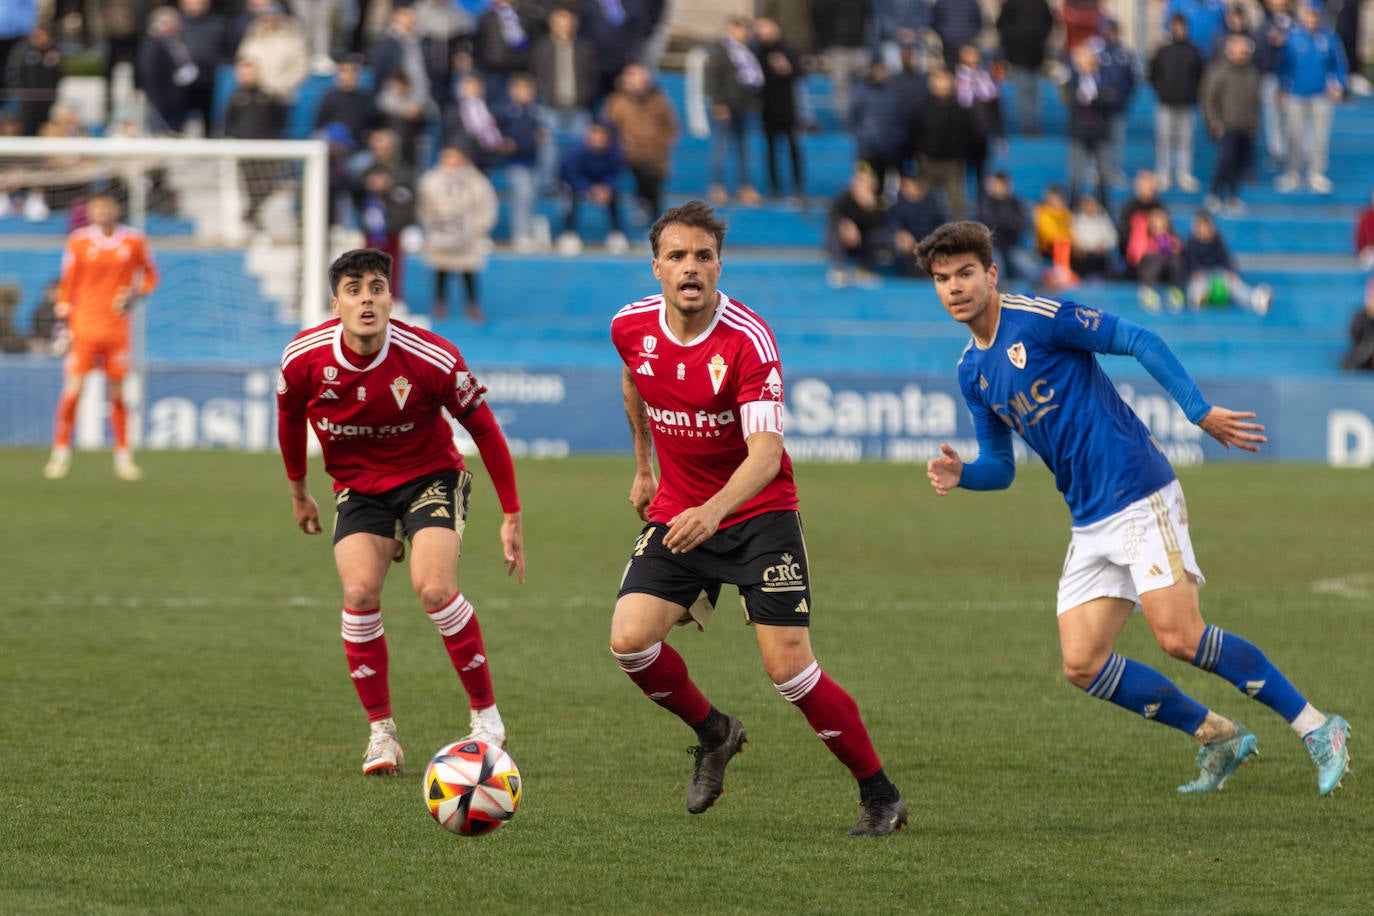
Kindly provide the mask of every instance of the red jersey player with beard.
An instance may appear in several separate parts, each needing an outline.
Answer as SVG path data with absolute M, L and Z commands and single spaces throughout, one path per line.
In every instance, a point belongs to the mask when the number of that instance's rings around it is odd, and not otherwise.
M 674 624 L 706 624 L 724 583 L 737 586 L 748 622 L 754 626 L 767 675 L 859 782 L 861 815 L 850 835 L 887 835 L 907 823 L 907 804 L 885 773 L 852 697 L 820 669 L 809 642 L 810 600 L 809 577 L 791 463 L 783 445 L 783 376 L 776 341 L 761 317 L 717 289 L 725 227 L 708 205 L 697 201 L 666 211 L 651 228 L 652 266 L 663 292 L 623 307 L 612 320 L 611 337 L 625 365 L 622 387 L 637 459 L 630 501 L 645 522 L 621 583 L 611 627 L 611 649 L 618 663 L 645 695 L 695 729 L 699 742 L 685 804 L 691 814 L 705 812 L 722 793 L 725 767 L 748 739 L 740 720 L 717 710 L 692 681 L 681 656 L 664 641 Z M 653 460 L 656 451 L 662 479 L 655 480 Z
M 371 248 L 343 253 L 329 268 L 334 319 L 298 334 L 284 351 L 278 385 L 279 436 L 296 523 L 308 535 L 322 532 L 318 507 L 306 486 L 306 427 L 314 428 L 335 490 L 334 555 L 343 590 L 342 633 L 350 675 L 372 727 L 362 769 L 366 775 L 395 775 L 404 761 L 392 716 L 388 680 L 388 654 L 380 613 L 380 596 L 389 565 L 404 558 L 404 537 L 411 542 L 410 582 L 440 634 L 470 700 L 470 736 L 504 747 L 507 736 L 496 705 L 480 629 L 472 605 L 458 589 L 456 569 L 466 520 L 472 475 L 464 467 L 445 410 L 473 437 L 504 511 L 500 534 L 508 570 L 523 582 L 525 566 L 520 508 L 510 450 L 490 408 L 483 400 L 484 387 L 473 377 L 456 347 L 438 335 L 391 319 L 391 256 Z

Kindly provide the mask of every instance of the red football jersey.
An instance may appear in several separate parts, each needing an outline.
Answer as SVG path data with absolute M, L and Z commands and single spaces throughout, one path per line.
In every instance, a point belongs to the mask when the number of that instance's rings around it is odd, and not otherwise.
M 761 318 L 742 304 L 720 292 L 719 307 L 708 330 L 687 345 L 679 344 L 667 327 L 662 294 L 622 307 L 611 323 L 612 340 L 645 403 L 660 471 L 660 483 L 648 511 L 650 519 L 664 524 L 686 508 L 700 505 L 720 490 L 747 456 L 746 436 L 761 429 L 782 432 L 783 381 L 780 359 L 774 335 Z M 791 459 L 784 450 L 779 473 L 757 495 L 721 521 L 725 528 L 764 512 L 798 509 Z
M 366 493 L 380 493 L 427 474 L 464 467 L 453 439 L 453 430 L 441 408 L 459 418 L 479 404 L 486 389 L 471 375 L 458 349 L 439 335 L 394 320 L 390 321 L 381 351 L 364 359 L 344 353 L 341 322 L 336 318 L 298 334 L 284 351 L 278 383 L 279 426 L 289 478 L 302 479 L 305 466 L 295 467 L 287 439 L 308 421 L 321 444 L 326 470 L 335 481 L 335 491 L 347 487 Z

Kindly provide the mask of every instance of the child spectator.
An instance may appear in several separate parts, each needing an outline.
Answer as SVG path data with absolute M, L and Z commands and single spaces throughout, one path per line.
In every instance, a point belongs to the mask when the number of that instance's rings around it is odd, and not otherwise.
M 1242 280 L 1237 271 L 1234 259 L 1210 214 L 1204 211 L 1195 215 L 1191 234 L 1183 247 L 1187 273 L 1187 301 L 1190 308 L 1196 310 L 1207 304 L 1222 304 L 1233 303 L 1262 316 L 1268 313 L 1273 293 L 1268 285 L 1261 284 L 1251 287 Z
M 1097 198 L 1091 195 L 1084 195 L 1079 201 L 1072 220 L 1071 231 L 1072 238 L 1070 263 L 1073 271 L 1080 277 L 1105 279 L 1111 276 L 1113 262 L 1118 242 L 1118 233 L 1114 223 Z
M 582 241 L 577 228 L 579 207 L 584 200 L 605 207 L 610 229 L 605 240 L 606 250 L 616 255 L 628 250 L 628 241 L 623 233 L 619 214 L 617 185 L 625 165 L 623 153 L 608 127 L 600 123 L 593 123 L 584 132 L 582 141 L 565 156 L 561 168 L 564 193 L 564 222 L 558 241 L 559 254 L 574 256 L 581 252 Z
M 1041 203 L 1035 209 L 1036 250 L 1043 258 L 1051 258 L 1054 254 L 1055 245 L 1059 243 L 1071 244 L 1072 212 L 1067 205 L 1064 194 L 1060 187 L 1051 185 L 1044 190 Z
M 1161 297 L 1157 287 L 1164 286 L 1164 302 L 1170 311 L 1176 313 L 1182 310 L 1185 299 L 1182 287 L 1186 276 L 1182 241 L 1174 231 L 1168 211 L 1162 206 L 1148 210 L 1141 231 L 1128 242 L 1127 259 L 1135 268 L 1139 284 L 1138 297 L 1141 307 L 1152 314 L 1160 312 Z

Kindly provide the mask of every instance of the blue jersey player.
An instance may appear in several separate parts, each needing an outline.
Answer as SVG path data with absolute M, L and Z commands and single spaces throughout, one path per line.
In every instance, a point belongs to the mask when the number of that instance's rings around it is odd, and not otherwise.
M 1058 588 L 1058 624 L 1065 677 L 1087 693 L 1193 735 L 1200 742 L 1198 778 L 1178 788 L 1182 792 L 1214 792 L 1256 749 L 1256 737 L 1241 725 L 1206 708 L 1153 668 L 1115 653 L 1112 646 L 1138 604 L 1160 647 L 1171 655 L 1221 677 L 1282 716 L 1303 740 L 1318 770 L 1319 793 L 1330 794 L 1346 771 L 1348 724 L 1339 716 L 1326 716 L 1309 703 L 1256 645 L 1202 621 L 1197 593 L 1205 581 L 1192 551 L 1184 496 L 1172 468 L 1148 430 L 1118 394 L 1093 354 L 1133 355 L 1181 407 L 1190 420 L 1223 445 L 1256 452 L 1266 439 L 1253 414 L 1209 405 L 1183 367 L 1157 334 L 1112 314 L 1063 300 L 998 293 L 990 230 L 979 222 L 945 223 L 920 244 L 916 258 L 934 280 L 943 307 L 973 335 L 958 364 L 958 383 L 972 414 L 979 447 L 979 458 L 966 464 L 948 444 L 926 469 L 935 491 L 1004 489 L 1013 481 L 1012 432 L 1019 434 L 1050 468 L 1073 516 L 1072 535 Z

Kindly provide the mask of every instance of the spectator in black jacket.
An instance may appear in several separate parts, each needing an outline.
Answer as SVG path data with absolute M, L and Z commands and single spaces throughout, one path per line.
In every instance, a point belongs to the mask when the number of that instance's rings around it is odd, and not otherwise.
M 938 69 L 928 75 L 929 100 L 918 115 L 915 133 L 921 173 L 929 182 L 932 188 L 943 192 L 954 219 L 964 219 L 966 211 L 965 197 L 966 161 L 970 141 L 974 128 L 970 112 L 957 103 L 954 76 L 948 70 Z
M 182 22 L 180 13 L 174 7 L 160 7 L 151 14 L 147 31 L 139 45 L 136 57 L 135 84 L 145 93 L 150 107 L 148 129 L 152 134 L 178 133 L 182 130 L 188 113 L 189 88 L 200 74 L 181 36 Z
M 55 45 L 51 31 L 47 25 L 39 24 L 28 35 L 13 46 L 4 67 L 4 88 L 16 93 L 19 97 L 18 112 L 24 136 L 35 136 L 41 126 L 49 120 L 50 111 L 57 98 L 57 88 L 62 76 L 62 55 Z
M 834 117 L 839 124 L 846 124 L 849 111 L 851 83 L 865 68 L 871 56 L 867 44 L 869 3 L 852 0 L 811 0 L 811 7 L 816 48 L 823 61 L 831 81 L 831 101 Z
M 876 175 L 861 166 L 852 176 L 846 189 L 833 200 L 828 214 L 825 246 L 831 265 L 826 279 L 832 288 L 841 288 L 857 282 L 866 288 L 878 285 L 876 269 L 880 259 L 891 249 L 882 199 L 878 192 Z
M 926 277 L 915 256 L 916 246 L 939 226 L 951 219 L 949 211 L 942 198 L 934 194 L 925 178 L 914 172 L 904 172 L 899 183 L 898 195 L 887 211 L 887 224 L 894 256 L 894 265 L 901 275 L 911 277 Z
M 1362 370 L 1367 371 L 1374 370 L 1374 278 L 1370 278 L 1365 286 L 1363 306 L 1352 315 L 1349 331 L 1351 346 L 1342 361 L 1341 368 L 1349 371 Z
M 219 67 L 233 58 L 229 25 L 225 18 L 211 9 L 210 0 L 178 0 L 183 19 L 182 37 L 191 60 L 197 68 L 197 75 L 186 91 L 187 115 L 200 114 L 205 135 L 209 136 L 215 131 L 212 120 Z
M 957 67 L 960 48 L 968 44 L 975 44 L 984 24 L 979 0 L 935 0 L 931 13 L 930 27 L 941 40 L 945 66 L 952 70 Z
M 234 73 L 238 87 L 228 101 L 225 117 L 224 137 L 240 139 L 280 139 L 285 131 L 287 110 L 279 99 L 259 87 L 256 62 L 250 58 L 240 58 L 236 63 Z M 262 204 L 271 193 L 281 172 L 281 162 L 276 160 L 243 159 L 239 163 L 239 171 L 248 198 L 243 218 L 255 233 L 264 229 L 259 215 Z
M 1170 187 L 1170 176 L 1176 174 L 1179 188 L 1188 193 L 1195 193 L 1201 185 L 1193 173 L 1193 138 L 1199 89 L 1205 64 L 1201 51 L 1189 41 L 1187 20 L 1180 14 L 1174 14 L 1169 23 L 1170 41 L 1159 48 L 1149 66 L 1148 79 L 1158 99 L 1154 117 L 1155 151 L 1155 169 L 1161 191 Z
M 325 93 L 316 112 L 315 127 L 320 130 L 332 123 L 339 123 L 347 127 L 352 141 L 361 145 L 369 131 L 377 126 L 378 115 L 375 107 L 373 91 L 361 87 L 360 77 L 363 60 L 362 56 L 350 55 L 337 65 L 333 87 Z
M 795 49 L 785 41 L 778 23 L 771 19 L 761 18 L 755 21 L 755 52 L 763 72 L 763 84 L 760 95 L 762 123 L 766 142 L 770 193 L 775 197 L 782 196 L 782 184 L 777 163 L 777 147 L 785 142 L 790 153 L 792 202 L 802 208 L 805 204 L 805 185 L 796 101 L 799 81 L 803 76 L 801 58 Z
M 977 219 L 992 229 L 995 254 L 1007 279 L 1031 285 L 1038 281 L 1041 266 L 1038 260 L 1025 246 L 1025 238 L 1029 223 L 1025 203 L 1015 195 L 1011 177 L 1005 172 L 997 172 L 987 178 L 978 202 Z
M 577 10 L 582 27 L 582 33 L 595 47 L 599 78 L 593 102 L 594 108 L 615 89 L 615 82 L 626 64 L 636 58 L 657 21 L 650 0 L 582 0 Z
M 1016 130 L 1027 135 L 1038 135 L 1041 131 L 1039 96 L 1047 43 L 1055 24 L 1054 15 L 1046 0 L 1004 0 L 996 24 L 1001 46 L 1001 53 L 1006 64 L 1007 76 L 1016 105 Z
M 512 74 L 530 70 L 533 44 L 541 36 L 546 15 L 543 9 L 530 0 L 492 0 L 491 6 L 478 18 L 472 48 L 474 63 L 487 79 L 487 99 L 495 106 L 505 99 L 506 82 Z
M 888 193 L 888 177 L 900 173 L 908 137 L 908 127 L 900 118 L 901 103 L 890 80 L 887 67 L 881 58 L 874 56 L 863 79 L 852 91 L 847 127 L 856 140 L 857 157 L 877 177 L 879 193 Z

